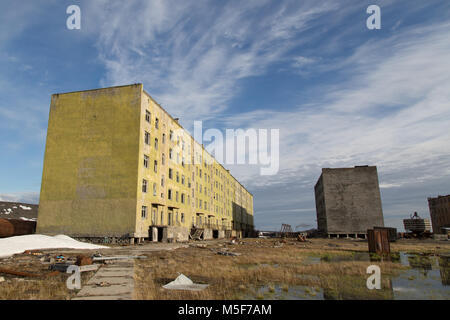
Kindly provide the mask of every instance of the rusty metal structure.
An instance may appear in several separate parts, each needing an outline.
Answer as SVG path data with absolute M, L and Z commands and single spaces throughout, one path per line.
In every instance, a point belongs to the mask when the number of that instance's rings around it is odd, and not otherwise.
M 36 221 L 28 221 L 17 219 L 0 219 L 0 238 L 4 237 L 8 237 L 15 236 L 31 234 L 35 233 L 36 229 Z
M 287 224 L 282 224 L 281 230 L 280 231 L 280 235 L 281 237 L 290 238 L 295 237 L 296 233 L 293 232 L 291 225 Z
M 370 253 L 385 254 L 389 254 L 390 252 L 389 229 L 387 228 L 383 228 L 379 227 L 375 229 L 371 229 L 367 230 L 368 238 L 368 245 L 369 251 Z

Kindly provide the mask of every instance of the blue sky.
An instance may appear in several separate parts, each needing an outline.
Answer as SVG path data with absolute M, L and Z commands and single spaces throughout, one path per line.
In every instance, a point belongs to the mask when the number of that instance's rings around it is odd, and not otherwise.
M 0 7 L 0 199 L 38 202 L 50 98 L 54 93 L 141 82 L 149 93 L 189 130 L 195 120 L 204 120 L 204 128 L 280 128 L 280 170 L 277 175 L 261 177 L 256 166 L 232 166 L 230 171 L 254 193 L 256 224 L 259 229 L 279 229 L 282 223 L 312 227 L 316 225 L 313 188 L 322 167 L 336 167 L 366 164 L 378 166 L 386 225 L 401 227 L 401 219 L 414 211 L 429 217 L 426 197 L 450 193 L 450 5 L 447 1 L 221 1 L 104 1 L 2 1 Z M 381 7 L 381 30 L 366 29 L 366 7 L 375 3 Z M 81 30 L 68 30 L 66 8 L 73 4 L 81 6 Z

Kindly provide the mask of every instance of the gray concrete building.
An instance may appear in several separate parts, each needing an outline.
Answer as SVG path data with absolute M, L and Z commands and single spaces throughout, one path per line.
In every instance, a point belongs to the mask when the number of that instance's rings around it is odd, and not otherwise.
M 384 225 L 381 200 L 377 170 L 376 166 L 356 166 L 353 168 L 323 168 L 322 173 L 315 186 L 315 195 L 318 231 L 323 235 L 330 237 L 357 237 L 366 238 L 368 229 L 375 227 L 383 227 Z

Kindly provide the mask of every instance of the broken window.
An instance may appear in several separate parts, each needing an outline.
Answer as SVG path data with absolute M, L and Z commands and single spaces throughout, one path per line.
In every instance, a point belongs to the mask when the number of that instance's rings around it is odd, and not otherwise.
M 145 169 L 146 168 L 148 168 L 149 162 L 149 156 L 145 155 L 144 156 L 144 161 L 143 161 Z
M 151 114 L 149 110 L 146 110 L 145 119 L 146 121 L 150 123 L 151 121 Z
M 143 179 L 142 186 L 142 192 L 146 193 L 147 191 L 147 180 Z
M 142 206 L 141 215 L 141 217 L 145 219 L 146 217 L 147 219 L 147 206 Z
M 144 141 L 145 139 L 145 144 L 150 145 L 150 133 L 146 131 L 145 132 L 145 137 Z

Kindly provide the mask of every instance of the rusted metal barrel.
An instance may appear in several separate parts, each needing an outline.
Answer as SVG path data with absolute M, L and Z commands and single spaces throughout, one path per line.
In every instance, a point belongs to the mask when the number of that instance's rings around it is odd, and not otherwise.
M 23 235 L 31 234 L 35 233 L 36 227 L 36 221 L 28 221 L 17 219 L 0 219 L 0 237 L 7 237 Z

